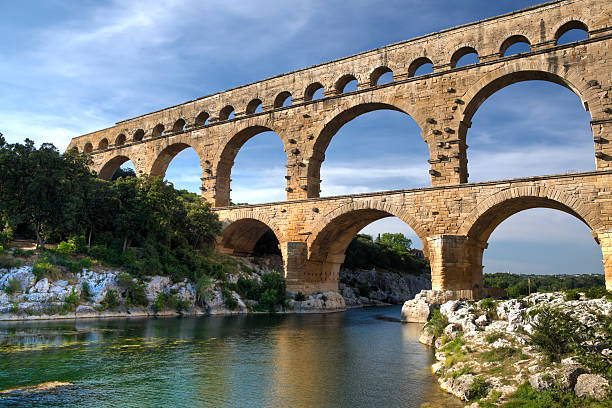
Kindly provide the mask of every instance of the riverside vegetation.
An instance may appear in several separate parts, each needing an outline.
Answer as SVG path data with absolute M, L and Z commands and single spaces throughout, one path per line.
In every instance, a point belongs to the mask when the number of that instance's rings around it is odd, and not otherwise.
M 610 387 L 612 379 L 612 294 L 602 287 L 603 275 L 557 277 L 557 283 L 551 283 L 548 276 L 534 282 L 540 292 L 507 300 L 483 299 L 479 301 L 465 301 L 453 300 L 444 303 L 434 310 L 423 331 L 420 341 L 434 347 L 437 361 L 431 368 L 438 375 L 441 388 L 476 407 L 608 407 L 612 406 Z M 495 274 L 490 276 L 485 275 L 485 281 L 504 281 L 512 287 L 528 278 L 514 275 Z M 546 281 L 553 286 L 569 288 L 563 292 L 545 292 Z M 576 287 L 577 282 L 592 286 L 581 289 Z
M 307 297 L 300 293 L 287 293 L 284 280 L 279 271 L 283 267 L 276 241 L 257 245 L 258 258 L 234 258 L 214 253 L 213 246 L 222 226 L 208 204 L 195 194 L 175 189 L 172 184 L 159 178 L 135 177 L 133 171 L 120 169 L 111 181 L 100 180 L 89 170 L 90 158 L 72 151 L 61 154 L 51 143 L 36 148 L 32 140 L 8 145 L 0 134 L 0 268 L 7 271 L 0 275 L 0 312 L 31 316 L 72 315 L 89 316 L 102 313 L 163 313 L 170 310 L 181 313 L 219 313 L 292 310 L 305 311 L 321 309 L 338 310 L 345 308 L 344 300 L 336 293 L 317 294 Z M 397 304 L 405 296 L 426 287 L 426 278 L 411 282 L 409 276 L 428 274 L 427 262 L 415 259 L 409 251 L 411 242 L 401 234 L 383 234 L 375 239 L 365 236 L 356 237 L 347 251 L 347 265 L 354 269 L 390 269 L 382 275 L 368 271 L 363 282 L 357 282 L 358 275 L 343 268 L 343 288 L 354 304 L 374 303 L 392 300 Z M 10 245 L 14 237 L 36 240 L 37 249 L 26 251 Z M 383 290 L 403 285 L 409 288 L 395 296 L 387 296 Z

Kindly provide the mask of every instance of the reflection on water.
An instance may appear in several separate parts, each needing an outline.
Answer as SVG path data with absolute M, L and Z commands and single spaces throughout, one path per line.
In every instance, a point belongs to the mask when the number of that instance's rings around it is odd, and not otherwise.
M 19 390 L 0 394 L 0 406 L 99 406 L 104 407 L 195 406 L 220 407 L 418 407 L 427 402 L 432 406 L 459 407 L 458 401 L 440 391 L 428 367 L 432 362 L 431 350 L 418 343 L 420 325 L 396 322 L 400 312 L 399 307 L 353 310 L 343 313 L 320 315 L 272 315 L 184 318 L 0 323 L 0 390 L 31 386 L 52 381 L 72 384 L 35 392 Z

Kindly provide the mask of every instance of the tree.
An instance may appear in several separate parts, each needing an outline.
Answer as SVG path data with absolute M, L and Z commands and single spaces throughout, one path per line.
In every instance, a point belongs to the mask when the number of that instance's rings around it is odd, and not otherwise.
M 212 244 L 215 240 L 216 236 L 220 234 L 222 226 L 217 217 L 211 210 L 210 204 L 201 200 L 187 204 L 187 226 L 186 231 L 188 240 L 194 249 L 199 249 L 206 244 Z
M 401 233 L 384 233 L 381 235 L 379 234 L 375 242 L 379 244 L 385 245 L 392 248 L 396 251 L 400 253 L 408 253 L 411 248 L 412 241 L 406 237 Z
M 89 173 L 85 160 L 71 154 L 64 157 L 53 145 L 45 143 L 37 150 L 32 140 L 26 139 L 24 144 L 8 144 L 0 136 L 0 209 L 7 217 L 10 225 L 29 224 L 33 226 L 39 247 L 43 250 L 46 240 L 53 234 L 62 235 L 78 226 L 77 215 L 82 208 L 82 198 L 76 175 L 83 178 Z
M 111 179 L 111 181 L 114 181 L 122 177 L 124 178 L 129 177 L 136 177 L 136 173 L 133 169 L 120 167 L 114 174 Z

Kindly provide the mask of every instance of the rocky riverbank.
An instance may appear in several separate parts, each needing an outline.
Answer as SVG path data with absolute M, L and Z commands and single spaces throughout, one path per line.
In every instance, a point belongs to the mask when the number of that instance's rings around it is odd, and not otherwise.
M 419 341 L 435 348 L 436 361 L 431 370 L 438 375 L 440 387 L 475 407 L 509 406 L 550 407 L 612 407 L 609 379 L 612 365 L 612 303 L 604 298 L 567 300 L 564 293 L 536 293 L 521 299 L 495 301 L 489 298 L 478 301 L 451 300 L 444 303 L 432 313 Z M 406 303 L 404 309 L 414 309 L 414 304 L 428 297 L 424 291 L 414 300 Z
M 0 320 L 26 320 L 142 316 L 167 315 L 202 315 L 239 314 L 262 311 L 260 303 L 237 293 L 236 288 L 239 278 L 260 284 L 264 275 L 278 269 L 279 259 L 269 258 L 235 258 L 237 265 L 236 272 L 227 274 L 223 280 L 211 280 L 204 289 L 190 281 L 173 282 L 167 276 L 148 276 L 143 278 L 141 283 L 137 281 L 121 271 L 98 267 L 86 268 L 76 273 L 62 273 L 60 277 L 54 278 L 36 276 L 30 264 L 8 270 L 0 270 Z M 287 292 L 287 300 L 274 311 L 281 313 L 316 313 L 342 311 L 349 307 L 367 306 L 402 303 L 430 285 L 429 276 L 401 276 L 395 273 L 372 270 L 349 271 L 343 268 L 338 292 L 333 291 L 305 296 L 300 293 Z M 134 302 L 133 289 L 140 284 L 141 302 Z

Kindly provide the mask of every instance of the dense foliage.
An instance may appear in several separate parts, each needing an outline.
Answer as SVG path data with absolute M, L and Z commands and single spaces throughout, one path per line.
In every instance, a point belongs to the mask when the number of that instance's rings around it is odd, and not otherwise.
M 41 250 L 48 241 L 59 243 L 53 259 L 42 260 L 35 265 L 36 273 L 47 275 L 53 272 L 53 264 L 69 262 L 67 257 L 81 252 L 112 266 L 123 266 L 133 275 L 138 277 L 157 274 L 170 276 L 176 281 L 187 277 L 196 282 L 200 276 L 218 274 L 221 267 L 210 260 L 208 247 L 219 233 L 221 225 L 209 205 L 194 194 L 179 190 L 159 178 L 131 177 L 129 172 L 111 182 L 100 180 L 89 170 L 90 158 L 72 151 L 61 154 L 52 144 L 43 144 L 38 150 L 32 141 L 26 139 L 25 143 L 8 144 L 0 133 L 0 226 L 2 230 L 0 237 L 5 243 L 12 238 L 13 231 L 19 231 L 23 235 L 35 236 Z M 140 303 L 140 288 L 127 289 L 134 303 Z
M 590 275 L 523 275 L 504 273 L 484 274 L 484 283 L 485 287 L 493 287 L 505 289 L 508 296 L 513 297 L 527 296 L 529 293 L 540 292 L 569 291 L 580 288 L 595 292 L 605 288 L 605 275 Z M 603 290 L 599 296 L 593 293 L 594 297 L 600 297 L 605 295 Z
M 559 361 L 569 355 L 576 355 L 579 361 L 592 372 L 606 376 L 608 380 L 612 382 L 612 356 L 603 354 L 599 350 L 612 348 L 612 317 L 604 315 L 597 316 L 598 324 L 584 324 L 575 317 L 558 309 L 546 307 L 533 311 L 534 316 L 533 331 L 529 336 L 532 343 L 551 361 Z M 594 342 L 598 347 L 593 347 Z
M 401 273 L 418 274 L 429 273 L 429 265 L 426 259 L 417 259 L 410 251 L 412 242 L 400 233 L 386 233 L 378 236 L 375 241 L 371 236 L 363 234 L 357 235 L 351 242 L 346 251 L 346 256 L 343 265 L 348 268 L 355 269 L 360 268 L 365 269 L 380 268 Z

